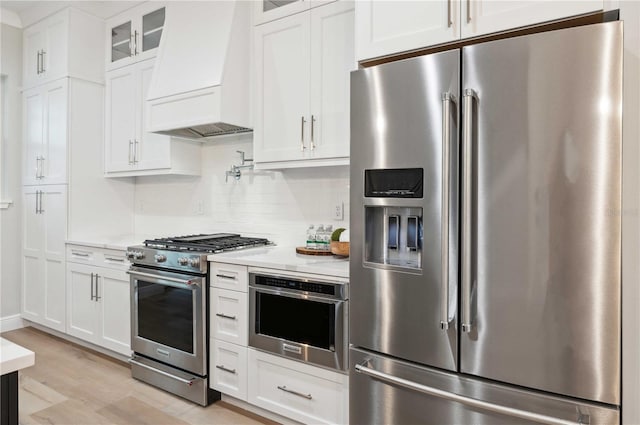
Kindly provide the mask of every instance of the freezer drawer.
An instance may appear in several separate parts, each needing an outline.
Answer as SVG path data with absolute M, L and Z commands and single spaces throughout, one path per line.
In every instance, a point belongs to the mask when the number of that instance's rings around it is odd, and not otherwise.
M 605 425 L 618 424 L 620 419 L 619 409 L 529 391 L 423 367 L 360 350 L 351 348 L 350 353 L 350 423 L 355 424 L 470 424 L 503 425 L 547 423 Z

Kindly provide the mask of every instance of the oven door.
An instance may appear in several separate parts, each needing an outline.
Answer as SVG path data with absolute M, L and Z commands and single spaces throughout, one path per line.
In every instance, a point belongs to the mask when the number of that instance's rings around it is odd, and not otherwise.
M 206 277 L 189 275 L 132 266 L 128 272 L 131 277 L 131 319 L 132 351 L 170 365 L 202 376 L 206 376 Z
M 342 371 L 347 370 L 347 301 L 316 296 L 301 292 L 267 288 L 250 287 L 250 319 L 249 342 L 250 346 L 286 357 Z

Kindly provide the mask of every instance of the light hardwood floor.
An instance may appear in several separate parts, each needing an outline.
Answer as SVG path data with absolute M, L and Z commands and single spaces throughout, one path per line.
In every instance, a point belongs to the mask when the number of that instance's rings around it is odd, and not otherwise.
M 23 425 L 36 424 L 53 424 L 57 425 L 78 424 L 147 424 L 151 425 L 196 424 L 276 424 L 271 421 L 222 402 L 215 403 L 205 408 L 133 379 L 128 365 L 35 329 L 30 327 L 3 333 L 3 337 L 35 352 L 36 356 L 35 365 L 19 372 L 19 423 Z

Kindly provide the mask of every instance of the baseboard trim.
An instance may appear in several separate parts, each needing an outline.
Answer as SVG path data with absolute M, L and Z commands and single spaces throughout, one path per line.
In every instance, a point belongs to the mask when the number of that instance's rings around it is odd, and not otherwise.
M 15 314 L 15 315 L 3 317 L 0 318 L 0 333 L 22 328 L 26 326 L 26 325 L 22 318 L 20 314 Z

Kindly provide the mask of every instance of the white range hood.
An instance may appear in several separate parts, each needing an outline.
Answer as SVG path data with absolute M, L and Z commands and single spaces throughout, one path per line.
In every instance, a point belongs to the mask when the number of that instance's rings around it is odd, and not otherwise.
M 197 1 L 171 2 L 167 5 L 165 25 L 147 97 L 149 109 L 148 131 L 184 138 L 197 139 L 251 131 L 250 112 L 250 84 L 251 24 L 250 15 L 251 1 L 218 1 Z

